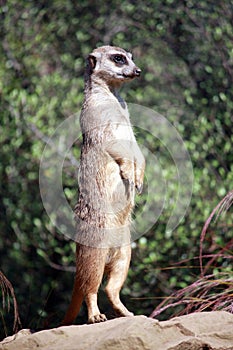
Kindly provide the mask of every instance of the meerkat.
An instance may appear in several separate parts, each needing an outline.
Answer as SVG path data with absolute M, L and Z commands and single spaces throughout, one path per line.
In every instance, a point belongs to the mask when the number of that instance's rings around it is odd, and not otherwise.
M 85 74 L 85 94 L 80 120 L 83 139 L 82 143 L 79 172 L 79 195 L 78 202 L 75 208 L 75 215 L 77 227 L 76 248 L 76 272 L 71 302 L 61 325 L 68 325 L 74 322 L 84 299 L 87 305 L 88 317 L 88 323 L 105 322 L 106 316 L 100 312 L 97 302 L 97 295 L 104 273 L 107 277 L 106 294 L 114 310 L 118 316 L 134 316 L 121 302 L 119 294 L 127 275 L 131 257 L 130 232 L 131 215 L 134 205 L 135 190 L 141 194 L 143 183 L 145 160 L 134 136 L 126 103 L 120 96 L 118 91 L 122 84 L 140 76 L 141 71 L 133 62 L 131 53 L 117 47 L 109 46 L 103 46 L 96 49 L 88 56 Z

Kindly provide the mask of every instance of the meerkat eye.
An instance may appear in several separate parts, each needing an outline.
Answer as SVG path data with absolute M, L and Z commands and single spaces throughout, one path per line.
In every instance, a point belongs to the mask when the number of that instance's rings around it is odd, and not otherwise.
M 115 63 L 120 64 L 125 64 L 127 61 L 125 57 L 125 56 L 118 54 L 116 54 L 112 56 L 112 59 Z

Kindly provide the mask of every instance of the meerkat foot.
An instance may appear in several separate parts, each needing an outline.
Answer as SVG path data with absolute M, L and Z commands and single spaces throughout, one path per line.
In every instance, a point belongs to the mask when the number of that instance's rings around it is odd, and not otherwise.
M 121 307 L 117 308 L 115 306 L 114 310 L 117 316 L 120 317 L 131 317 L 135 315 L 131 312 L 125 307 L 124 306 L 123 304 Z
M 105 315 L 106 314 L 99 314 L 91 316 L 88 320 L 88 324 L 98 323 L 102 322 L 107 321 L 107 319 Z

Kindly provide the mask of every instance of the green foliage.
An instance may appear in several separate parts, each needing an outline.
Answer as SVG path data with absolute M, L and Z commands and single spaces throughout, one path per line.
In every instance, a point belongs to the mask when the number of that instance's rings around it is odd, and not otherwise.
M 206 0 L 196 2 L 192 0 L 176 2 L 172 0 L 140 2 L 123 1 L 97 2 L 84 1 L 80 2 L 54 0 L 50 2 L 9 0 L 0 7 L 0 124 L 0 243 L 1 269 L 14 285 L 23 327 L 42 328 L 48 318 L 51 326 L 58 325 L 69 301 L 72 286 L 73 274 L 64 271 L 74 265 L 74 246 L 56 231 L 47 217 L 40 198 L 38 178 L 39 164 L 45 143 L 64 119 L 79 111 L 83 97 L 83 71 L 86 56 L 94 47 L 104 44 L 113 44 L 132 50 L 136 61 L 143 71 L 142 78 L 123 89 L 122 93 L 127 101 L 150 107 L 163 114 L 177 129 L 183 139 L 192 159 L 194 170 L 193 198 L 186 216 L 171 236 L 164 233 L 169 214 L 168 210 L 163 213 L 158 222 L 147 234 L 134 243 L 132 265 L 127 282 L 122 292 L 127 305 L 137 313 L 150 314 L 158 302 L 156 298 L 162 298 L 193 282 L 199 273 L 198 258 L 200 233 L 203 223 L 215 205 L 231 188 L 233 177 L 232 134 L 231 130 L 233 105 L 233 29 L 231 20 L 233 7 L 232 0 L 213 3 Z M 228 241 L 230 221 L 227 216 L 215 229 L 215 235 L 206 240 L 206 251 L 215 244 L 222 246 Z M 77 196 L 77 185 L 74 168 L 68 162 L 63 181 L 66 196 L 73 206 Z M 139 141 L 148 143 L 152 150 L 158 150 L 152 137 L 139 134 Z M 229 263 L 224 259 L 221 269 L 229 272 Z M 164 166 L 170 176 L 170 164 L 164 157 Z M 74 148 L 75 158 L 79 156 L 79 144 Z

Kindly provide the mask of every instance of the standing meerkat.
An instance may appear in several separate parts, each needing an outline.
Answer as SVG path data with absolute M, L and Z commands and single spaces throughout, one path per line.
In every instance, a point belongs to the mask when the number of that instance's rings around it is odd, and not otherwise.
M 113 308 L 118 316 L 133 316 L 121 302 L 119 294 L 127 275 L 131 257 L 130 234 L 130 227 L 131 215 L 134 204 L 135 189 L 140 193 L 142 189 L 145 164 L 144 158 L 137 144 L 131 125 L 126 103 L 119 95 L 118 90 L 122 84 L 140 76 L 141 71 L 133 62 L 131 53 L 117 47 L 103 46 L 94 50 L 88 57 L 85 75 L 85 96 L 80 118 L 81 129 L 83 138 L 79 172 L 79 199 L 74 211 L 77 225 L 76 248 L 76 273 L 71 302 L 61 325 L 70 325 L 76 317 L 83 301 L 85 300 L 88 312 L 88 323 L 106 321 L 106 316 L 100 313 L 97 302 L 97 295 L 104 273 L 108 278 L 106 293 Z

